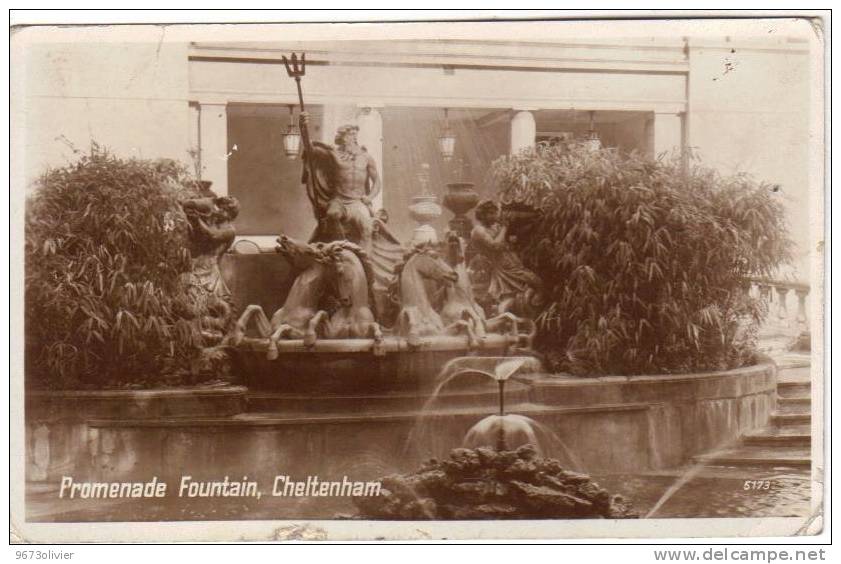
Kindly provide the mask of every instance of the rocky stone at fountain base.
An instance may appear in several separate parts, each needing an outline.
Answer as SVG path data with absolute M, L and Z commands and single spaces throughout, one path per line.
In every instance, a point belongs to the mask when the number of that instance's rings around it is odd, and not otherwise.
M 442 519 L 465 520 L 486 519 L 637 518 L 627 500 L 618 495 L 612 496 L 584 474 L 564 470 L 557 460 L 539 457 L 534 446 L 526 445 L 514 451 L 507 450 L 499 451 L 484 447 L 473 449 L 459 448 L 452 450 L 448 461 L 428 460 L 416 473 L 388 476 L 382 479 L 381 496 L 353 498 L 359 510 L 359 518 L 374 519 Z

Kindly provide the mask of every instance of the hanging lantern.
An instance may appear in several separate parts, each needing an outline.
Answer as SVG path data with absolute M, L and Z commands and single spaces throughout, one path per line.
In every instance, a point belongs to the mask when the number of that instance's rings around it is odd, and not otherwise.
M 289 105 L 290 122 L 285 133 L 282 136 L 284 152 L 288 159 L 295 159 L 299 153 L 301 141 L 301 135 L 297 127 L 294 122 L 294 105 Z
M 445 161 L 449 161 L 453 157 L 455 145 L 455 136 L 449 126 L 448 115 L 448 109 L 444 108 L 444 114 L 445 118 L 444 123 L 444 128 L 441 134 L 438 138 L 439 148 L 442 157 Z

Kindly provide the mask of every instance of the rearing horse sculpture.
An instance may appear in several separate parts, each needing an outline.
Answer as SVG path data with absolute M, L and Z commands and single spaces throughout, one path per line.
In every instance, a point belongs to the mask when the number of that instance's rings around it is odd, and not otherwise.
M 317 338 L 316 328 L 326 313 L 319 309 L 319 304 L 330 275 L 332 255 L 325 252 L 325 246 L 321 244 L 303 244 L 281 234 L 277 241 L 276 250 L 289 258 L 295 270 L 301 272 L 297 276 L 282 307 L 276 311 L 270 321 L 260 305 L 248 305 L 237 322 L 231 336 L 231 343 L 236 346 L 244 338 L 248 322 L 254 317 L 260 336 L 269 338 L 267 357 L 272 361 L 278 357 L 277 341 L 282 338 L 303 339 L 305 346 L 313 346 Z
M 397 318 L 396 328 L 398 333 L 406 337 L 410 347 L 420 346 L 420 337 L 427 336 L 454 334 L 463 331 L 468 335 L 468 342 L 471 347 L 475 342 L 475 336 L 470 323 L 462 319 L 455 320 L 448 324 L 444 322 L 431 303 L 426 284 L 427 280 L 448 284 L 455 284 L 460 277 L 455 270 L 442 259 L 435 248 L 430 245 L 421 245 L 412 250 L 406 257 L 405 262 L 396 268 L 398 275 L 400 300 L 402 307 Z
M 327 320 L 327 312 L 319 311 L 311 323 L 318 325 L 324 324 L 324 336 L 331 339 L 350 338 L 374 338 L 374 354 L 383 354 L 382 345 L 382 331 L 371 308 L 373 301 L 373 272 L 365 251 L 356 244 L 346 241 L 335 241 L 324 246 L 324 253 L 330 257 L 333 272 L 338 308 Z

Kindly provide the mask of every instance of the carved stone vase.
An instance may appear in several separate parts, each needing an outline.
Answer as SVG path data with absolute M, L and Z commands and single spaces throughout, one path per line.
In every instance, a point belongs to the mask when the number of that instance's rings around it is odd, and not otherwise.
M 412 203 L 408 208 L 412 219 L 418 223 L 418 227 L 415 228 L 412 243 L 413 245 L 427 243 L 438 243 L 437 233 L 434 228 L 430 224 L 438 218 L 442 213 L 441 207 L 438 203 L 438 199 L 436 195 L 432 194 L 423 194 L 412 198 Z
M 449 225 L 452 230 L 457 232 L 463 238 L 468 239 L 472 228 L 472 221 L 465 215 L 469 212 L 478 204 L 480 198 L 474 187 L 474 183 L 470 182 L 453 182 L 447 184 L 447 192 L 443 200 L 443 205 L 456 216 L 450 220 Z

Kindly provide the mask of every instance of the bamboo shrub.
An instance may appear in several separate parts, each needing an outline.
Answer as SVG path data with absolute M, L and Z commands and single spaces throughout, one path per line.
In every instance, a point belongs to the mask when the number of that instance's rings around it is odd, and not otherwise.
M 189 295 L 181 277 L 192 268 L 188 244 L 188 224 L 180 208 L 178 200 L 193 194 L 192 182 L 181 167 L 170 161 L 121 160 L 94 146 L 91 154 L 68 166 L 49 170 L 41 177 L 35 192 L 27 201 L 25 231 L 25 293 L 26 385 L 54 389 L 91 389 L 127 386 L 151 387 L 185 371 L 198 354 L 202 344 L 195 296 Z
M 685 161 L 676 155 L 652 160 L 635 153 L 626 155 L 607 150 L 589 151 L 583 147 L 538 145 L 535 149 L 498 159 L 491 169 L 502 201 L 537 208 L 539 217 L 515 244 L 525 264 L 543 277 L 547 305 L 538 318 L 538 344 L 555 369 L 584 374 L 618 374 L 663 373 L 730 368 L 754 362 L 756 330 L 766 311 L 761 301 L 748 294 L 750 276 L 772 276 L 776 268 L 789 258 L 790 248 L 782 206 L 771 187 L 743 175 L 725 177 L 693 160 Z

